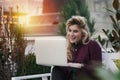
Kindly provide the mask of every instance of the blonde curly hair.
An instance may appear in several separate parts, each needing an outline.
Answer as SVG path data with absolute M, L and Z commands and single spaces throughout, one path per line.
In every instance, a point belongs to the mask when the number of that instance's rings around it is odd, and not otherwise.
M 83 35 L 81 39 L 82 39 L 81 42 L 82 40 L 82 44 L 86 45 L 89 41 L 90 37 L 90 34 L 89 29 L 87 23 L 87 19 L 85 17 L 79 16 L 72 16 L 71 18 L 67 20 L 66 25 L 66 31 L 68 31 L 68 28 L 72 25 L 78 25 L 78 26 L 81 30 L 82 31 L 82 35 Z M 72 58 L 72 51 L 71 53 L 72 46 L 69 40 L 67 38 L 68 42 L 67 40 L 68 44 L 68 54 L 67 52 L 68 56 L 68 60 L 71 60 Z M 66 35 L 66 37 L 67 37 L 67 36 Z

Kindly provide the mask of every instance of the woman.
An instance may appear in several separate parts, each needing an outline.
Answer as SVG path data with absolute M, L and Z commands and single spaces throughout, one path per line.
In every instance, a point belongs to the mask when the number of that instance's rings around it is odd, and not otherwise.
M 102 60 L 101 49 L 97 42 L 93 41 L 95 40 L 90 40 L 90 35 L 89 30 L 87 25 L 87 21 L 84 17 L 78 16 L 72 16 L 66 23 L 67 38 L 68 44 L 68 54 L 67 52 L 68 56 L 68 67 L 61 67 L 55 66 L 52 71 L 52 80 L 98 80 L 98 79 L 95 75 L 95 70 L 94 70 L 97 65 L 99 64 L 101 65 Z

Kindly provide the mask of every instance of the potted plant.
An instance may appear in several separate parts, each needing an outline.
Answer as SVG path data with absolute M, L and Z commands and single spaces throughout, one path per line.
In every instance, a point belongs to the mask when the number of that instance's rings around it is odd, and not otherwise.
M 100 38 L 102 37 L 98 36 L 98 40 L 101 44 L 102 46 L 105 45 L 106 45 L 106 49 L 108 45 L 108 41 L 109 43 L 110 41 L 111 45 L 116 52 L 119 52 L 120 50 L 120 13 L 119 4 L 119 0 L 114 0 L 113 3 L 113 7 L 115 10 L 115 12 L 109 9 L 106 10 L 113 13 L 113 15 L 109 15 L 111 20 L 112 20 L 113 24 L 113 29 L 112 30 L 108 30 L 102 29 L 102 30 L 108 38 L 108 40 L 102 39 Z
M 107 61 L 111 59 L 115 62 L 116 62 L 116 60 L 120 59 L 120 11 L 119 7 L 120 3 L 119 5 L 119 0 L 113 0 L 112 7 L 113 5 L 113 9 L 116 11 L 109 10 L 111 9 L 106 9 L 107 11 L 113 14 L 114 15 L 109 15 L 109 16 L 111 20 L 113 25 L 113 29 L 112 30 L 108 30 L 102 29 L 102 30 L 105 34 L 107 36 L 108 40 L 104 39 L 101 39 L 100 35 L 98 36 L 98 40 L 102 46 L 103 48 L 106 52 L 102 54 L 104 60 L 105 58 Z M 110 43 L 113 49 L 114 50 L 110 50 L 112 51 L 110 52 L 107 51 L 108 47 L 108 44 Z M 106 54 L 107 53 L 109 54 Z

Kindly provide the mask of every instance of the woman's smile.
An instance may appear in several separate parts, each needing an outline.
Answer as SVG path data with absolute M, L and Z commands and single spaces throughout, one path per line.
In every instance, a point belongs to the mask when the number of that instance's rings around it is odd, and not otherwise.
M 81 29 L 77 26 L 79 25 L 72 25 L 70 26 L 69 26 L 67 35 L 69 40 L 70 40 L 71 43 L 76 43 L 80 41 L 81 39 L 82 34 L 81 36 Z

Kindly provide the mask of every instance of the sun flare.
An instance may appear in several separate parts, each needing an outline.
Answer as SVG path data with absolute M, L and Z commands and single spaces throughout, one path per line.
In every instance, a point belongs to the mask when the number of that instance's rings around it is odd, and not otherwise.
M 19 19 L 19 24 L 24 25 L 26 27 L 30 26 L 29 25 L 30 15 L 26 15 L 24 16 L 20 16 Z

